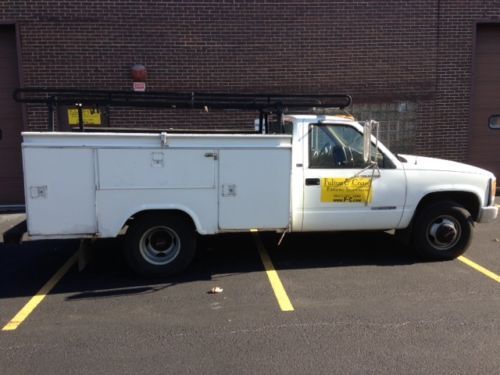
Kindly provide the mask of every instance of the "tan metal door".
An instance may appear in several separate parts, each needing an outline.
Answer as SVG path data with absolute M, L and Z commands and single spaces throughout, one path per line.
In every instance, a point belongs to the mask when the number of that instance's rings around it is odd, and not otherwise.
M 12 93 L 15 88 L 19 86 L 15 29 L 11 26 L 0 26 L 0 129 L 1 133 L 0 146 L 0 206 L 11 205 L 19 205 L 24 204 L 24 199 L 22 173 L 21 148 L 21 140 L 22 118 L 20 105 L 12 100 Z
M 500 178 L 500 24 L 482 24 L 478 25 L 476 42 L 475 63 L 473 91 L 472 126 L 470 134 L 470 163 L 482 167 L 491 171 Z

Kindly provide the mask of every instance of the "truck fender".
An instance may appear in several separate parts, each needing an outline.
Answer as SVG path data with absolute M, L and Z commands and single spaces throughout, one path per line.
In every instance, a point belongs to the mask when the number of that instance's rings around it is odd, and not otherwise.
M 413 201 L 408 201 L 398 227 L 400 229 L 406 228 L 410 226 L 415 216 L 419 211 L 423 207 L 427 204 L 433 202 L 440 200 L 452 200 L 464 206 L 471 214 L 474 220 L 477 220 L 480 207 L 483 205 L 483 200 L 481 196 L 481 192 L 470 186 L 447 185 L 443 186 L 432 186 L 425 190 L 418 199 L 414 199 Z
M 171 205 L 142 205 L 129 208 L 125 211 L 120 213 L 121 219 L 109 218 L 108 216 L 104 221 L 102 217 L 99 223 L 100 237 L 116 237 L 132 218 L 149 212 L 168 211 L 178 211 L 191 219 L 196 230 L 200 234 L 212 234 L 209 228 L 202 224 L 202 221 L 195 211 L 186 206 L 170 204 Z M 212 228 L 212 229 L 215 234 L 216 228 Z
M 142 206 L 138 209 L 125 220 L 124 224 L 132 217 L 150 212 L 167 211 L 178 211 L 184 214 L 189 217 L 192 221 L 197 232 L 201 234 L 206 234 L 204 229 L 198 216 L 193 210 L 188 207 L 181 205 L 150 206 Z

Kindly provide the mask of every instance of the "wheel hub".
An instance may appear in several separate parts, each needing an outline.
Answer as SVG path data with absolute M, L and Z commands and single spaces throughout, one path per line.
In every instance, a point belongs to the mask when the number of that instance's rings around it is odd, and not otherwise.
M 148 263 L 155 265 L 165 265 L 176 259 L 180 252 L 181 246 L 181 242 L 177 233 L 169 227 L 163 226 L 158 226 L 150 229 L 143 234 L 140 240 L 139 249 L 142 256 Z
M 447 223 L 439 225 L 436 231 L 436 238 L 439 242 L 444 243 L 449 243 L 453 241 L 457 234 L 457 231 L 453 224 Z
M 454 246 L 459 241 L 461 232 L 459 223 L 457 222 L 455 218 L 446 216 L 447 217 L 440 217 L 433 222 L 430 226 L 428 232 L 429 236 L 429 240 L 433 247 L 439 250 L 448 250 Z
M 172 237 L 163 231 L 159 231 L 154 233 L 150 236 L 150 245 L 152 246 L 153 250 L 155 250 L 159 252 L 164 252 L 169 249 L 169 248 L 172 244 Z

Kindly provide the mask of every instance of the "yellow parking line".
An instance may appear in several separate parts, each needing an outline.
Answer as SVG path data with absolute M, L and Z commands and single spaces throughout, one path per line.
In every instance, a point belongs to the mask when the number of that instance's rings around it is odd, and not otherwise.
M 2 329 L 2 331 L 9 331 L 17 329 L 19 325 L 23 323 L 34 310 L 44 299 L 67 272 L 74 264 L 78 258 L 78 252 L 75 252 L 66 262 L 52 277 L 30 300 Z
M 463 256 L 459 256 L 457 259 L 481 273 L 497 282 L 500 282 L 500 276 L 489 270 L 478 264 L 467 258 Z
M 251 231 L 254 237 L 259 253 L 260 257 L 265 269 L 270 283 L 274 292 L 275 296 L 282 311 L 294 311 L 294 308 L 287 294 L 276 270 L 275 269 L 273 264 L 256 230 L 252 229 Z

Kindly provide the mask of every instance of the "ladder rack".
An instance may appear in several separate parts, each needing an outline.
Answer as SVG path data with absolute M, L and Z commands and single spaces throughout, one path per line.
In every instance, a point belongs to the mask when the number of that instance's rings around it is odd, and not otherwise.
M 278 122 L 282 124 L 283 114 L 293 111 L 310 112 L 317 108 L 333 108 L 344 109 L 352 103 L 351 96 L 342 94 L 315 94 L 311 95 L 293 94 L 267 94 L 191 92 L 187 93 L 155 91 L 145 92 L 62 88 L 49 88 L 32 87 L 16 89 L 13 94 L 14 101 L 23 103 L 46 105 L 48 110 L 48 126 L 50 130 L 54 131 L 54 112 L 60 106 L 74 106 L 78 108 L 80 130 L 84 131 L 82 107 L 141 107 L 173 109 L 233 110 L 252 111 L 259 111 L 260 132 L 268 132 L 268 115 L 273 114 L 277 116 Z

